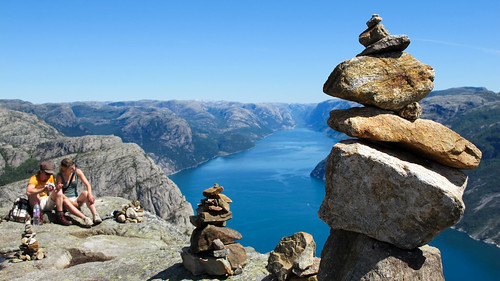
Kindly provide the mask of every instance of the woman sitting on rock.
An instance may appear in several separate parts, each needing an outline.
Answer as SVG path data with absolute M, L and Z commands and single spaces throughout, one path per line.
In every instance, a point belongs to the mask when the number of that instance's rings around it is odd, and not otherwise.
M 76 168 L 74 161 L 70 158 L 66 158 L 61 161 L 60 171 L 57 175 L 56 180 L 57 186 L 63 190 L 64 196 L 64 207 L 73 214 L 83 219 L 85 226 L 89 227 L 95 224 L 100 224 L 102 220 L 96 210 L 95 205 L 95 199 L 93 195 L 91 186 L 81 169 Z M 85 203 L 93 215 L 93 220 L 85 216 L 81 211 L 81 206 Z M 86 190 L 78 195 L 77 188 L 79 178 L 86 187 Z

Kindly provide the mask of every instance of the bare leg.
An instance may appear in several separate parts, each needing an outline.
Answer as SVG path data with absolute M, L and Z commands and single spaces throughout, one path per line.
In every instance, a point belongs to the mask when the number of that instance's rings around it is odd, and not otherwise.
M 74 202 L 65 196 L 64 197 L 64 206 L 66 209 L 66 210 L 84 220 L 85 216 L 77 207 L 78 205 Z
M 85 203 L 87 207 L 88 207 L 92 214 L 93 215 L 95 215 L 97 212 L 94 204 L 91 204 L 88 200 L 88 193 L 87 191 L 83 191 L 79 196 L 77 200 L 77 201 L 79 205 L 83 205 L 83 203 Z

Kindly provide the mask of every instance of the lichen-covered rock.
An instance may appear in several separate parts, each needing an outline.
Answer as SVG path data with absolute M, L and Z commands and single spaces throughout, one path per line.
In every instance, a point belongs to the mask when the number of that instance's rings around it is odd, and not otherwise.
M 417 102 L 427 96 L 433 88 L 434 70 L 431 66 L 421 63 L 408 53 L 387 53 L 370 56 L 361 56 L 344 61 L 337 66 L 330 75 L 323 88 L 324 93 L 336 97 L 360 103 L 366 105 L 372 105 L 384 109 L 397 111 L 403 108 L 410 103 Z
M 347 281 L 362 280 L 378 281 L 393 280 L 421 280 L 444 281 L 440 251 L 436 248 L 428 246 L 424 246 L 411 250 L 406 250 L 400 249 L 390 244 L 378 241 L 362 234 L 340 230 L 333 230 L 325 244 L 321 256 L 321 263 L 318 275 L 318 280 L 328 281 L 331 280 L 343 280 Z
M 341 229 L 365 234 L 380 241 L 387 242 L 404 249 L 413 249 L 428 243 L 443 230 L 455 224 L 462 216 L 465 208 L 462 197 L 467 181 L 467 176 L 459 170 L 447 167 L 431 161 L 426 161 L 414 155 L 357 140 L 344 140 L 334 146 L 327 161 L 325 189 L 326 194 L 319 211 L 319 217 L 333 229 Z
M 334 110 L 330 112 L 330 117 L 327 124 L 334 130 L 347 134 L 348 136 L 384 142 L 397 143 L 401 145 L 406 149 L 424 157 L 431 159 L 447 166 L 459 169 L 474 169 L 479 165 L 482 155 L 481 151 L 473 144 L 452 130 L 443 125 L 431 120 L 423 119 L 418 119 L 412 122 L 396 115 L 391 112 L 371 107 L 359 107 L 342 110 Z

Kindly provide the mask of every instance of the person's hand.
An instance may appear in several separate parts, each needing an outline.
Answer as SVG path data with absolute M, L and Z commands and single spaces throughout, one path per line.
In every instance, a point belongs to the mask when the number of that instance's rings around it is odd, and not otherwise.
M 58 191 L 62 189 L 63 188 L 63 184 L 61 183 L 59 183 L 59 185 L 58 183 L 56 187 Z

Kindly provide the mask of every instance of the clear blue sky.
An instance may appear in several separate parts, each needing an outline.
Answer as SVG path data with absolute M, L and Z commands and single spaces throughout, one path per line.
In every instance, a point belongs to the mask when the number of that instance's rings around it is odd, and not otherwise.
M 323 84 L 334 67 L 342 61 L 356 56 L 364 47 L 358 43 L 358 35 L 366 29 L 366 22 L 374 12 L 383 18 L 382 22 L 391 34 L 407 34 L 412 41 L 406 51 L 422 62 L 434 66 L 436 73 L 435 90 L 466 86 L 484 87 L 496 92 L 500 91 L 500 0 L 450 1 L 398 1 L 228 0 L 179 1 L 155 0 L 118 1 L 96 0 L 47 1 L 0 0 L 0 99 L 16 98 L 36 103 L 82 101 L 116 101 L 150 99 L 162 100 L 189 99 L 224 100 L 246 102 L 291 102 L 308 103 L 324 101 L 331 98 L 321 92 Z

